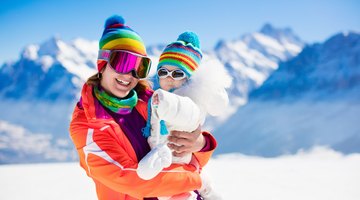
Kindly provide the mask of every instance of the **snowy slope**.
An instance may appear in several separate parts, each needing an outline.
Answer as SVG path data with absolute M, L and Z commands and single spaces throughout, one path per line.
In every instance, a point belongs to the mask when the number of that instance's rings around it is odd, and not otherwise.
M 274 156 L 286 153 L 294 153 L 300 149 L 306 149 L 316 145 L 326 145 L 345 153 L 360 152 L 360 126 L 358 122 L 358 116 L 360 112 L 360 33 L 337 34 L 321 44 L 316 44 L 306 47 L 298 56 L 293 59 L 281 64 L 278 70 L 273 73 L 264 83 L 261 87 L 251 93 L 249 103 L 237 111 L 229 120 L 215 130 L 219 143 L 219 148 L 217 153 L 230 152 L 236 151 L 253 155 Z
M 360 154 L 354 154 L 345 156 L 337 152 L 322 148 L 317 148 L 310 152 L 301 152 L 293 156 L 283 156 L 271 159 L 258 157 L 252 157 L 236 154 L 222 155 L 212 159 L 204 169 L 208 177 L 212 180 L 215 190 L 220 193 L 224 200 L 240 199 L 253 200 L 275 199 L 280 200 L 338 200 L 342 199 L 351 200 L 358 200 L 360 196 L 360 191 L 358 187 L 360 183 Z M 0 199 L 5 200 L 48 200 L 81 199 L 93 200 L 97 199 L 94 185 L 91 179 L 87 177 L 85 171 L 76 163 L 60 163 L 56 164 L 7 165 L 0 166 Z

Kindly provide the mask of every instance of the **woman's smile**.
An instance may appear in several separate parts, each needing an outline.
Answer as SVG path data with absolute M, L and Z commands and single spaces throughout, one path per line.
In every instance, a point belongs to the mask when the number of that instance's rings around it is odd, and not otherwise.
M 115 77 L 116 82 L 120 84 L 120 85 L 127 86 L 130 84 L 130 81 L 120 80 L 122 79 L 116 78 Z

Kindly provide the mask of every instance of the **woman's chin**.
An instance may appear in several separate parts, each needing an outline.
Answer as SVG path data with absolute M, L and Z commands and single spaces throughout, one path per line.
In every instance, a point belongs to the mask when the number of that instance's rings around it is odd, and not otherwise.
M 130 85 L 123 85 L 116 83 L 115 87 L 113 89 L 112 93 L 118 97 L 122 97 L 120 98 L 126 97 L 132 88 L 131 89 Z
M 113 91 L 113 95 L 114 95 L 119 98 L 123 98 L 127 96 L 129 94 L 130 90 L 123 90 L 115 89 L 117 90 Z

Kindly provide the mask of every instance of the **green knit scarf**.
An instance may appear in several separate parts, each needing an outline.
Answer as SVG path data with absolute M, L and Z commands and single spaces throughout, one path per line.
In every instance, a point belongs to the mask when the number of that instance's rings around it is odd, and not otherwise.
M 127 97 L 121 99 L 110 95 L 104 91 L 101 87 L 95 86 L 94 89 L 94 94 L 101 104 L 110 110 L 115 113 L 123 114 L 127 114 L 131 112 L 132 110 L 136 105 L 138 101 L 138 97 L 136 92 L 135 90 L 131 90 L 127 96 Z

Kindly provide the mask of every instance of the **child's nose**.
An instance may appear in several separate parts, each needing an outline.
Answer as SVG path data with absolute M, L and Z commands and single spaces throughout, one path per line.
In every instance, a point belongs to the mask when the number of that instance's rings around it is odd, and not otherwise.
M 170 76 L 166 77 L 167 80 L 170 81 L 176 81 Z

